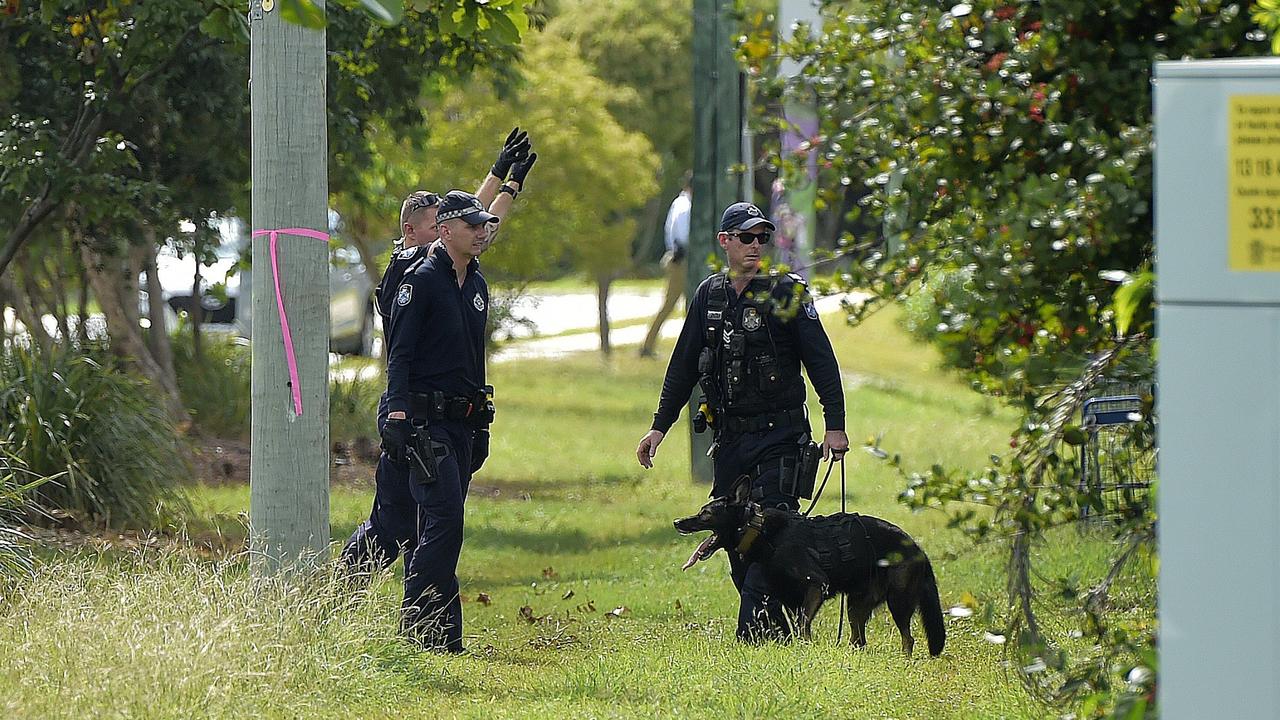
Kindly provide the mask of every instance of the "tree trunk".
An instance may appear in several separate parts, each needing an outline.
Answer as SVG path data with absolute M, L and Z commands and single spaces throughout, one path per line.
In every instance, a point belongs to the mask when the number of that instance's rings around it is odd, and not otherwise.
M 5 276 L 0 276 L 0 290 L 8 297 L 17 319 L 25 327 L 27 332 L 37 345 L 47 351 L 51 350 L 54 343 L 53 339 L 45 329 L 38 313 L 32 305 L 29 296 L 14 283 L 11 277 Z
M 607 305 L 609 292 L 612 280 L 612 274 L 602 274 L 597 276 L 598 324 L 601 352 L 608 357 L 612 351 L 610 339 L 610 325 Z
M 88 342 L 89 302 L 89 282 L 87 272 L 83 262 L 79 263 L 79 278 L 80 284 L 78 302 L 78 314 L 76 330 L 76 337 L 78 345 L 82 347 Z
M 201 300 L 201 259 L 204 248 L 204 241 L 197 232 L 194 242 L 193 252 L 195 260 L 195 268 L 190 302 L 188 309 L 190 321 L 192 328 L 192 356 L 194 361 L 198 363 L 203 362 L 203 356 L 201 332 L 204 310 Z
M 144 231 L 143 264 L 149 296 L 148 309 L 150 328 L 148 335 L 149 350 L 166 379 L 167 386 L 177 387 L 176 375 L 173 363 L 173 356 L 170 336 L 168 331 L 164 304 L 161 300 L 160 284 L 156 259 L 156 234 L 153 227 L 147 226 Z
M 162 371 L 143 339 L 137 321 L 137 294 L 135 281 L 132 294 L 121 289 L 132 284 L 121 282 L 121 275 L 130 271 L 121 266 L 131 266 L 133 263 L 111 262 L 89 249 L 88 244 L 81 244 L 82 257 L 91 286 L 106 320 L 110 345 L 113 353 L 134 365 L 141 374 L 150 379 L 163 392 L 165 405 L 174 421 L 183 427 L 189 425 L 190 417 L 183 406 L 174 379 Z M 132 317 L 126 309 L 127 299 L 132 299 L 134 307 Z

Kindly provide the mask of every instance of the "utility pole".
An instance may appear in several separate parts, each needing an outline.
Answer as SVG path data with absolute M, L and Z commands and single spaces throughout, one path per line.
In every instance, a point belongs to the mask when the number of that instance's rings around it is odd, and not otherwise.
M 252 375 L 250 544 L 255 572 L 271 574 L 323 561 L 329 541 L 328 504 L 329 437 L 328 362 L 329 315 L 328 246 L 327 166 L 325 32 L 283 21 L 277 0 L 250 0 L 251 167 L 252 246 Z
M 810 147 L 818 133 L 817 98 L 811 86 L 801 78 L 802 65 L 789 57 L 781 60 L 778 73 L 786 82 L 783 110 L 786 126 L 781 138 L 781 150 L 784 157 L 805 156 L 804 169 L 784 179 L 784 194 L 779 207 L 770 208 L 779 229 L 779 248 L 786 248 L 784 256 L 777 258 L 808 277 L 815 243 L 816 217 L 815 205 L 817 185 L 817 152 Z M 778 16 L 778 37 L 790 39 L 798 23 L 808 23 L 811 33 L 821 29 L 821 17 L 815 0 L 780 0 Z
M 708 273 L 707 259 L 719 252 L 715 239 L 718 230 L 720 213 L 728 205 L 742 197 L 731 173 L 732 166 L 740 162 L 743 123 L 740 70 L 734 57 L 732 38 L 734 30 L 731 13 L 733 3 L 729 0 L 693 0 L 693 24 L 694 154 L 690 227 L 687 297 L 691 300 L 697 287 Z M 706 453 L 710 445 L 710 433 L 694 434 L 690 423 L 691 473 L 696 482 L 710 483 L 712 479 L 712 464 Z M 689 407 L 690 419 L 697 409 L 695 400 Z

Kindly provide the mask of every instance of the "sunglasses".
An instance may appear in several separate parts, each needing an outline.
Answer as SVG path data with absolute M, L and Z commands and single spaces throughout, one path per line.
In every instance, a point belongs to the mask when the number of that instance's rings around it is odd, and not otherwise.
M 413 212 L 420 209 L 429 208 L 438 205 L 440 201 L 439 196 L 434 193 L 424 193 L 424 194 L 412 196 L 408 199 L 406 211 Z
M 725 233 L 738 239 L 738 241 L 745 245 L 757 242 L 761 245 L 766 245 L 771 242 L 772 236 L 771 232 L 766 231 L 757 233 L 741 232 L 733 232 Z

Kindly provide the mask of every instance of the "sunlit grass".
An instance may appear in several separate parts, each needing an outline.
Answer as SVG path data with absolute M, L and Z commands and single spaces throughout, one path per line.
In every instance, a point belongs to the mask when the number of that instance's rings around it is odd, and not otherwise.
M 856 652 L 836 643 L 837 605 L 820 614 L 811 645 L 744 647 L 733 641 L 734 596 L 722 555 L 680 573 L 694 542 L 676 535 L 670 521 L 702 504 L 708 487 L 689 482 L 687 429 L 682 420 L 661 447 L 654 470 L 644 471 L 634 460 L 634 446 L 650 423 L 665 363 L 619 352 L 609 362 L 593 355 L 491 366 L 499 404 L 492 458 L 472 484 L 460 572 L 471 654 L 457 659 L 416 652 L 394 637 L 400 587 L 397 568 L 355 597 L 323 575 L 293 587 L 253 582 L 240 559 L 199 561 L 182 554 L 49 557 L 37 577 L 0 605 L 0 708 L 17 717 L 550 717 L 1043 718 L 1054 714 L 1029 702 L 1000 647 L 983 639 L 1003 606 L 1005 546 L 999 542 L 975 547 L 935 513 L 913 514 L 895 501 L 901 482 L 893 470 L 855 447 L 847 467 L 848 508 L 890 519 L 913 533 L 933 559 L 945 607 L 976 598 L 977 614 L 948 620 L 948 646 L 941 659 L 904 659 L 886 612 L 872 619 L 867 650 Z M 884 431 L 883 446 L 910 466 L 978 467 L 1004 447 L 1015 415 L 970 392 L 962 382 L 937 369 L 933 352 L 909 341 L 886 314 L 855 330 L 828 320 L 848 382 L 849 427 L 854 443 Z M 1052 534 L 1038 562 L 1046 579 L 1077 576 L 1086 584 L 1100 579 L 1110 545 L 1105 535 L 1067 528 Z M 233 485 L 197 489 L 192 532 L 242 533 L 248 488 Z M 369 511 L 370 489 L 338 485 L 331 493 L 332 537 L 340 542 Z M 1154 612 L 1154 587 L 1135 570 L 1115 589 L 1116 607 L 1148 619 Z M 1081 621 L 1063 610 L 1068 604 L 1046 592 L 1039 600 L 1047 627 L 1065 633 Z M 819 513 L 840 508 L 838 475 L 821 502 Z

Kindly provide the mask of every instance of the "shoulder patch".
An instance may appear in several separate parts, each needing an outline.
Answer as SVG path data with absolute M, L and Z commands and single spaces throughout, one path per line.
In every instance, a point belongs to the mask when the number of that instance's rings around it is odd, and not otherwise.
M 476 293 L 473 299 L 473 304 L 477 311 L 484 312 L 486 305 L 484 300 L 480 293 Z
M 818 313 L 814 304 L 811 300 L 803 302 L 802 306 L 807 317 L 813 320 L 818 320 Z
M 397 305 L 402 306 L 408 305 L 411 301 L 413 288 L 411 284 L 406 283 L 399 286 L 396 298 Z
M 803 276 L 796 272 L 791 272 L 787 274 L 788 278 L 799 284 L 807 284 L 807 282 Z
M 400 251 L 397 255 L 398 258 L 403 260 L 412 258 L 416 255 L 418 248 L 414 247 L 412 248 L 407 248 Z

